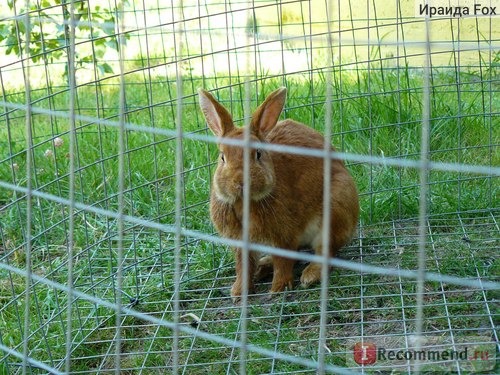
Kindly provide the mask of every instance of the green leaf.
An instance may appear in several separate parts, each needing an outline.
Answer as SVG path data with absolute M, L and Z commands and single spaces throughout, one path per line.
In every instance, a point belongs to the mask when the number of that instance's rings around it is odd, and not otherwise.
M 106 46 L 115 50 L 118 51 L 118 44 L 116 38 L 112 38 L 111 40 L 107 40 L 105 43 Z
M 92 55 L 87 55 L 89 56 L 86 56 L 78 60 L 78 62 L 83 63 L 91 63 L 95 60 L 94 59 Z
M 96 48 L 95 51 L 95 55 L 97 59 L 99 59 L 103 58 L 103 57 L 105 53 L 105 49 L 103 48 Z
M 106 41 L 106 39 L 105 38 L 101 38 L 94 41 L 94 46 L 105 47 Z
M 39 44 L 42 39 L 42 37 L 41 33 L 37 32 L 33 32 L 31 35 L 31 43 Z
M 5 43 L 8 48 L 6 53 L 9 54 L 15 47 L 19 48 L 19 41 L 17 37 L 17 34 L 13 33 L 14 34 L 9 35 Z M 17 52 L 16 53 L 17 55 Z
M 111 66 L 107 63 L 102 63 L 104 64 L 98 64 L 99 70 L 100 68 L 101 73 L 113 73 L 113 70 Z
M 94 22 L 97 20 L 103 20 L 104 18 L 104 16 L 103 15 L 99 13 L 94 12 L 90 15 L 92 15 L 92 20 L 93 18 Z M 100 27 L 102 26 L 98 26 L 96 27 Z
M 8 37 L 10 33 L 9 28 L 6 24 L 0 24 L 0 42 L 1 42 Z
M 107 35 L 114 35 L 115 33 L 115 27 L 110 25 L 116 25 L 115 20 L 113 16 L 112 16 L 109 18 L 104 20 L 105 23 L 104 24 L 100 26 L 100 29 L 104 31 Z
M 56 29 L 58 33 L 64 33 L 65 29 L 65 25 L 63 24 L 56 24 L 55 27 L 56 25 Z
M 48 59 L 54 63 L 68 52 L 60 48 L 67 46 L 66 26 L 62 22 L 64 15 L 55 15 L 51 13 L 53 7 L 63 4 L 69 9 L 68 0 L 41 0 L 30 3 L 30 9 L 35 12 L 28 30 L 23 20 L 0 22 L 0 44 L 5 47 L 5 53 L 19 55 L 24 48 L 23 43 L 28 33 L 31 40 L 31 50 L 33 60 Z M 104 35 L 111 36 L 105 39 L 96 39 L 94 43 L 96 51 L 90 62 L 96 59 L 102 59 L 108 49 L 117 50 L 117 38 L 115 34 L 115 28 L 116 20 L 114 16 L 116 9 L 98 5 L 94 7 L 90 14 L 88 2 L 84 1 L 77 4 L 78 18 L 85 20 L 104 20 L 105 22 L 95 28 L 85 25 L 77 26 L 80 35 L 94 29 L 93 37 L 98 38 Z M 55 20 L 54 25 L 56 30 L 42 32 L 40 18 L 49 17 Z M 108 63 L 99 64 L 99 69 L 104 73 L 110 73 L 114 71 Z M 5 1 L 11 10 L 15 6 L 15 0 Z M 124 39 L 129 39 L 130 35 L 126 35 Z
M 19 21 L 18 23 L 17 21 L 17 26 L 20 34 L 24 34 L 26 33 L 26 29 L 25 24 L 23 21 Z

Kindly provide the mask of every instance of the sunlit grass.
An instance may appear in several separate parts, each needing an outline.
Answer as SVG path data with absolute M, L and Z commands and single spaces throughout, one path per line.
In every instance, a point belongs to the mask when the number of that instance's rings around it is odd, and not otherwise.
M 388 69 L 381 72 L 334 72 L 332 107 L 332 142 L 339 151 L 386 158 L 419 159 L 422 112 L 422 78 L 418 71 Z M 475 74 L 464 74 L 461 87 L 453 83 L 454 74 L 436 70 L 433 76 L 430 157 L 432 161 L 498 166 L 500 155 L 494 151 L 500 138 L 497 114 L 500 107 L 499 97 L 484 89 Z M 175 224 L 176 138 L 137 131 L 126 131 L 124 214 L 170 225 Z M 140 300 L 137 309 L 168 320 L 172 318 L 170 301 L 173 285 L 174 237 L 127 223 L 123 247 L 125 255 L 123 293 L 125 304 Z M 212 333 L 233 338 L 238 330 L 239 310 L 229 304 L 223 316 L 217 316 L 217 303 L 228 304 L 227 293 L 234 273 L 226 266 L 232 259 L 226 248 L 184 237 L 180 254 L 185 270 L 182 276 L 181 296 L 184 310 L 204 312 L 208 298 L 213 309 L 203 319 L 210 319 Z M 85 121 L 77 121 L 75 193 L 77 202 L 112 211 L 118 209 L 118 132 L 116 128 Z M 114 287 L 117 268 L 117 220 L 96 214 L 77 210 L 75 215 L 74 250 L 76 255 L 74 269 L 76 289 L 113 302 L 117 292 Z M 418 213 L 419 173 L 416 169 L 365 163 L 347 162 L 359 188 L 362 209 L 361 220 L 365 225 L 416 217 Z M 69 198 L 69 123 L 67 118 L 36 113 L 33 117 L 33 185 L 35 189 L 65 199 Z M 317 306 L 310 302 L 319 300 L 319 289 L 300 294 L 296 301 L 285 302 L 283 311 L 257 301 L 250 311 L 255 320 L 250 323 L 253 343 L 273 349 L 273 335 L 264 328 L 275 325 L 279 316 L 286 315 L 278 349 L 294 355 L 315 356 L 316 347 L 296 343 L 296 326 L 312 327 L 301 332 L 303 342 L 317 339 Z M 68 207 L 50 200 L 35 199 L 32 208 L 33 270 L 38 274 L 63 284 L 67 282 L 67 255 Z M 186 139 L 182 142 L 184 164 L 181 221 L 183 227 L 205 233 L 214 233 L 207 213 L 210 184 L 217 153 L 215 144 Z M 429 175 L 429 213 L 433 215 L 492 208 L 499 189 L 491 177 L 453 172 L 431 171 Z M 30 305 L 34 335 L 30 342 L 36 358 L 64 358 L 64 346 L 59 342 L 64 335 L 66 295 L 42 285 L 36 285 Z M 154 81 L 149 85 L 132 80 L 126 84 L 127 96 L 126 120 L 134 125 L 176 130 L 176 87 L 172 82 Z M 76 366 L 82 369 L 102 365 L 98 357 L 91 357 L 110 349 L 115 331 L 113 311 L 79 300 L 73 318 L 89 331 L 75 332 L 75 358 L 90 358 L 76 361 Z M 184 85 L 182 128 L 185 133 L 209 134 L 197 104 L 196 87 L 213 90 L 222 103 L 230 109 L 237 124 L 242 125 L 244 88 L 243 82 L 229 82 L 223 78 L 203 80 L 195 77 Z M 22 193 L 0 188 L 0 260 L 21 269 L 25 269 L 26 201 Z M 0 117 L 0 180 L 19 186 L 26 186 L 26 141 L 24 112 L 13 111 Z M 326 80 L 323 73 L 312 81 L 299 77 L 287 77 L 288 99 L 283 117 L 294 119 L 324 131 Z M 2 284 L 0 318 L 6 325 L 3 343 L 14 347 L 21 342 L 24 310 L 18 307 L 24 299 L 24 279 L 2 271 Z M 341 326 L 356 328 L 360 315 L 358 301 L 350 297 L 359 292 L 359 280 L 340 271 L 332 276 L 338 286 L 331 304 L 332 316 L 332 332 Z M 118 121 L 118 85 L 77 88 L 77 114 Z M 155 336 L 146 363 L 152 366 L 166 360 L 162 351 L 170 350 L 171 332 L 163 328 L 157 333 L 154 327 L 134 328 L 134 322 L 125 319 L 124 337 L 136 337 L 125 344 L 130 353 L 149 350 L 148 339 Z M 207 343 L 187 337 L 181 341 L 181 358 L 188 363 L 210 363 L 214 372 L 226 371 L 227 362 L 216 364 L 221 355 L 221 348 L 201 351 Z M 441 263 L 436 271 L 470 277 L 472 258 L 461 256 L 453 242 L 445 238 L 439 248 Z M 35 107 L 68 113 L 68 99 L 66 91 L 50 97 L 43 90 L 33 92 Z M 269 92 L 284 84 L 282 79 L 270 78 L 251 83 L 251 107 L 255 108 Z M 400 291 L 384 285 L 378 286 L 375 277 L 373 294 L 384 296 L 383 301 L 373 300 L 374 310 L 365 314 L 377 314 L 377 303 L 401 309 Z M 405 268 L 416 268 L 416 242 L 400 245 L 399 263 L 389 265 Z M 255 373 L 272 371 L 271 364 L 252 354 Z M 140 367 L 144 358 L 130 355 L 124 362 L 132 367 Z M 23 93 L 8 93 L 5 100 L 15 103 L 24 103 Z M 291 371 L 298 366 L 277 361 L 275 370 Z M 370 261 L 384 265 L 385 255 L 376 253 Z M 376 231 L 368 233 L 374 244 L 381 247 Z M 47 343 L 54 352 L 46 353 L 43 349 Z M 56 136 L 63 140 L 62 146 L 54 143 Z M 443 231 L 458 225 L 449 223 Z M 340 350 L 332 339 L 332 349 Z M 199 350 L 188 354 L 192 346 Z M 225 347 L 224 356 L 232 354 Z

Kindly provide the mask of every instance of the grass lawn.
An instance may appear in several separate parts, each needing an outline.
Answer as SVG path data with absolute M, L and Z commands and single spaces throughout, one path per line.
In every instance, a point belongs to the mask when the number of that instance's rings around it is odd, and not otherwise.
M 334 72 L 332 142 L 341 152 L 390 158 L 419 159 L 423 84 L 421 70 L 386 69 L 377 71 Z M 428 270 L 458 276 L 491 279 L 498 273 L 499 180 L 489 176 L 448 171 L 429 172 L 429 207 Z M 488 82 L 475 71 L 460 72 L 437 69 L 432 74 L 430 157 L 432 161 L 500 166 L 500 136 L 498 80 L 490 73 Z M 363 163 L 348 163 L 359 189 L 362 209 L 359 235 L 341 257 L 388 267 L 416 269 L 419 174 L 415 169 Z M 402 333 L 414 330 L 416 282 L 337 269 L 331 276 L 328 335 L 329 363 L 345 366 L 343 340 L 362 334 Z M 182 238 L 181 314 L 193 313 L 202 320 L 199 328 L 232 340 L 239 338 L 240 309 L 229 301 L 229 288 L 234 277 L 231 253 L 223 247 L 200 239 Z M 138 131 L 126 131 L 124 214 L 164 224 L 175 224 L 175 138 Z M 139 310 L 166 320 L 172 319 L 174 235 L 125 222 L 122 299 Z M 316 359 L 319 324 L 319 288 L 285 292 L 269 302 L 261 294 L 250 298 L 248 330 L 251 343 L 294 356 Z M 84 120 L 77 121 L 77 139 L 75 188 L 76 201 L 115 212 L 118 205 L 118 134 L 116 129 Z M 79 291 L 110 301 L 116 299 L 117 221 L 95 213 L 76 210 L 75 219 L 74 284 Z M 485 312 L 485 300 L 494 299 L 494 295 L 451 285 L 426 283 L 426 332 L 491 332 L 490 316 Z M 33 186 L 40 191 L 64 198 L 68 197 L 69 148 L 68 119 L 37 113 L 32 116 L 34 173 Z M 61 203 L 35 198 L 33 202 L 32 239 L 32 263 L 35 274 L 63 284 L 67 283 L 67 253 L 68 209 Z M 73 364 L 75 372 L 91 369 L 113 369 L 114 311 L 78 298 L 73 308 Z M 32 286 L 30 309 L 31 323 L 30 356 L 58 369 L 63 366 L 67 295 L 40 283 Z M 215 145 L 185 138 L 183 145 L 182 227 L 204 233 L 213 233 L 208 214 L 208 195 L 217 152 Z M 146 84 L 141 75 L 130 74 L 126 86 L 127 121 L 140 126 L 175 130 L 175 83 L 164 78 Z M 123 322 L 122 368 L 157 367 L 172 365 L 172 331 L 125 315 Z M 0 262 L 25 270 L 26 200 L 22 193 L 0 188 Z M 222 88 L 215 93 L 232 112 L 237 125 L 242 123 L 243 84 L 223 78 L 194 78 L 185 81 L 182 126 L 186 133 L 209 134 L 197 104 L 196 88 Z M 26 151 L 25 120 L 23 111 L 5 109 L 0 118 L 0 181 L 26 186 Z M 289 93 L 284 115 L 323 130 L 326 93 L 324 73 L 318 70 L 311 81 L 301 76 L 286 77 Z M 237 371 L 238 349 L 186 335 L 181 338 L 179 360 L 186 374 L 201 374 Z M 0 269 L 0 343 L 22 352 L 25 278 Z M 118 84 L 100 84 L 77 87 L 77 114 L 116 121 L 118 114 Z M 34 107 L 68 112 L 68 93 L 61 87 L 33 91 Z M 249 357 L 249 373 L 305 371 L 301 366 L 251 353 Z M 273 77 L 252 82 L 252 109 L 284 81 Z M 24 104 L 24 93 L 2 92 L 5 102 Z M 0 361 L 0 374 L 13 370 Z M 264 295 L 270 285 L 263 283 L 258 291 Z M 53 144 L 57 136 L 64 141 L 59 147 Z

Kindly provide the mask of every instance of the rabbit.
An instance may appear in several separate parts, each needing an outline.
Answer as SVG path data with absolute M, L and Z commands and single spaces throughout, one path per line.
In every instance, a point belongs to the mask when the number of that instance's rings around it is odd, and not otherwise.
M 251 242 L 297 251 L 301 248 L 312 247 L 317 255 L 322 255 L 323 209 L 323 158 L 252 148 L 250 152 L 250 199 L 249 238 Z M 218 144 L 220 153 L 212 184 L 210 199 L 210 217 L 217 231 L 224 237 L 238 240 L 242 239 L 243 191 L 243 147 L 234 145 Z M 253 114 L 250 124 L 251 141 L 319 149 L 324 148 L 324 138 L 320 133 L 305 125 L 290 119 L 278 121 L 286 100 L 286 88 L 282 87 L 271 93 Z M 331 163 L 330 247 L 329 253 L 333 258 L 339 249 L 350 241 L 357 226 L 359 213 L 358 193 L 354 181 L 341 160 L 333 159 Z M 272 264 L 273 276 L 270 294 L 293 288 L 293 268 L 296 260 L 274 255 L 261 257 L 258 253 L 250 250 L 249 259 L 248 279 L 249 292 L 254 292 L 254 278 L 259 268 L 269 268 Z M 231 114 L 207 91 L 199 89 L 199 104 L 211 131 L 219 138 L 244 139 L 244 129 L 234 126 Z M 310 263 L 302 272 L 300 280 L 302 286 L 306 287 L 321 280 L 321 263 Z M 242 249 L 235 249 L 236 279 L 231 289 L 233 300 L 237 301 L 242 293 Z

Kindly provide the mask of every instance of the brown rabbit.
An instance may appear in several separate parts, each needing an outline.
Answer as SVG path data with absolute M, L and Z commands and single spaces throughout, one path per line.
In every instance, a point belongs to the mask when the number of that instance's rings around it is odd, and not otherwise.
M 323 163 L 321 158 L 257 149 L 251 149 L 250 178 L 250 220 L 249 237 L 251 242 L 294 250 L 307 246 L 312 247 L 317 255 L 322 253 Z M 212 186 L 210 205 L 211 218 L 217 230 L 222 236 L 233 239 L 242 239 L 243 182 L 243 150 L 241 146 L 219 144 L 220 155 Z M 324 138 L 320 133 L 291 119 L 277 122 L 286 100 L 286 88 L 280 88 L 269 95 L 253 114 L 251 122 L 251 140 L 269 143 L 320 149 L 324 148 Z M 331 200 L 330 255 L 334 256 L 339 249 L 350 241 L 357 225 L 359 210 L 358 196 L 355 184 L 341 160 L 332 160 L 331 171 Z M 243 129 L 234 126 L 230 113 L 206 91 L 199 90 L 200 105 L 210 128 L 217 137 L 243 139 Z M 266 256 L 259 261 L 259 254 L 250 251 L 249 268 L 249 288 L 253 290 L 253 280 L 259 264 L 263 267 L 272 265 L 274 273 L 270 292 L 279 292 L 292 287 L 294 259 L 275 256 Z M 321 264 L 311 263 L 303 270 L 300 280 L 304 287 L 321 280 Z M 236 257 L 236 280 L 231 289 L 231 295 L 236 299 L 242 294 L 242 257 L 240 249 L 234 249 Z

